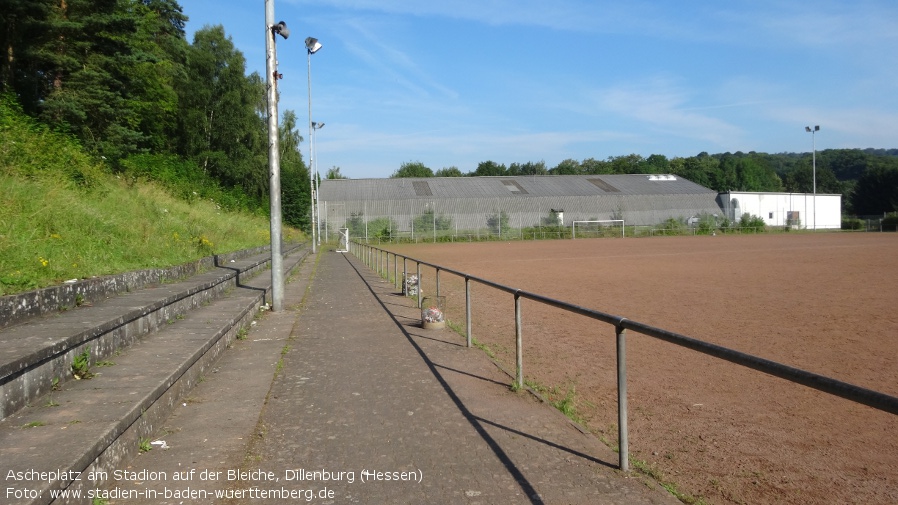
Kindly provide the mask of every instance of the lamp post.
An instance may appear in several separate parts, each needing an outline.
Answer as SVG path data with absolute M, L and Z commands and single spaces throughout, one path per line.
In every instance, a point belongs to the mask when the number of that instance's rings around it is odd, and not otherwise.
M 312 125 L 311 76 L 311 55 L 318 51 L 322 46 L 316 38 L 310 37 L 305 38 L 305 45 L 307 49 L 308 73 L 308 98 L 309 120 L 310 142 L 310 161 L 309 165 L 310 177 L 310 186 L 312 199 L 311 204 L 312 247 L 313 254 L 317 253 L 316 214 L 316 203 L 317 199 L 316 188 L 316 177 L 313 169 L 314 163 L 311 139 L 313 127 Z
M 805 126 L 806 132 L 812 133 L 813 150 L 812 153 L 813 193 L 813 198 L 812 202 L 813 208 L 813 229 L 816 230 L 816 148 L 815 133 L 820 130 L 820 125 L 814 125 L 813 129 L 809 126 Z
M 279 146 L 278 111 L 277 106 L 277 80 L 283 77 L 277 70 L 275 35 L 280 35 L 286 40 L 290 34 L 285 22 L 274 23 L 274 11 L 273 0 L 265 0 L 266 44 L 266 71 L 269 142 L 270 198 L 270 214 L 271 266 L 272 286 L 271 299 L 273 312 L 282 310 L 284 294 L 284 284 L 281 247 L 281 233 L 282 223 L 281 200 Z
M 314 154 L 314 161 L 310 160 L 310 164 L 314 165 L 314 179 L 316 196 L 319 195 L 320 187 L 319 189 L 318 182 L 320 175 L 317 166 L 317 146 L 315 143 L 315 131 L 319 130 L 326 125 L 322 122 L 313 122 L 311 124 L 311 149 Z M 321 222 L 320 213 L 321 209 L 320 204 L 320 198 L 316 198 L 315 203 L 315 211 L 317 231 L 317 244 L 321 245 Z

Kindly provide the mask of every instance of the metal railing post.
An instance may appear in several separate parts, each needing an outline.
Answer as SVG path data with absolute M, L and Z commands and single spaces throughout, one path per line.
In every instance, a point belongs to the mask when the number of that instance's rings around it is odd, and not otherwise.
M 417 303 L 418 309 L 422 309 L 422 285 L 421 266 L 420 262 L 416 262 L 417 268 L 416 273 L 417 271 Z
M 624 472 L 629 472 L 628 449 L 627 395 L 626 366 L 626 329 L 618 324 L 616 331 L 617 369 L 618 395 L 619 460 L 619 469 Z
M 466 275 L 465 280 L 466 313 L 466 342 L 468 348 L 472 347 L 472 314 L 471 295 L 470 278 Z
M 401 292 L 406 296 L 408 296 L 407 287 L 407 283 L 408 269 L 407 264 L 408 258 L 403 256 L 403 275 Z
M 436 268 L 435 280 L 435 284 L 436 296 L 440 296 L 440 269 Z
M 398 266 L 398 256 L 395 252 L 394 255 L 394 263 L 393 267 L 394 273 L 394 285 L 397 289 L 399 287 Z
M 520 293 L 518 290 L 515 294 L 515 316 L 516 338 L 516 385 L 518 389 L 523 388 L 524 383 L 523 374 L 523 355 L 522 332 L 522 319 Z

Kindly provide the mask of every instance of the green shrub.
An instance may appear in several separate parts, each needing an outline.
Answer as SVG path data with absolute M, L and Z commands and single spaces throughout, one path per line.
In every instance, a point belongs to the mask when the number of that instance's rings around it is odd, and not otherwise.
M 761 217 L 745 213 L 740 219 L 739 226 L 743 231 L 747 231 L 755 233 L 759 233 L 765 231 L 766 227 L 766 223 Z
M 843 217 L 841 224 L 841 230 L 865 230 L 865 224 L 863 220 L 856 218 L 851 218 Z
M 881 222 L 883 231 L 898 231 L 898 213 L 893 213 L 886 216 Z
M 501 211 L 497 214 L 492 214 L 487 217 L 487 226 L 492 234 L 503 235 L 508 234 L 509 228 L 509 216 L 505 211 Z
M 685 220 L 671 217 L 660 224 L 658 228 L 655 229 L 655 234 L 669 236 L 684 235 L 688 233 L 688 227 Z

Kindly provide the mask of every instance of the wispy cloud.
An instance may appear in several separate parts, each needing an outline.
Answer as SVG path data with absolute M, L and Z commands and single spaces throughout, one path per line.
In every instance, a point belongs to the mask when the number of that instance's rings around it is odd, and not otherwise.
M 354 18 L 345 20 L 345 25 L 355 36 L 344 37 L 342 41 L 347 49 L 372 69 L 409 91 L 420 96 L 428 96 L 434 92 L 445 98 L 455 99 L 459 96 L 457 92 L 443 85 L 432 76 L 427 74 L 408 54 L 386 40 L 368 27 L 366 23 Z
M 823 141 L 818 144 L 826 148 L 858 148 L 884 146 L 889 147 L 894 145 L 895 131 L 898 131 L 898 113 L 873 110 L 866 108 L 839 108 L 784 107 L 767 110 L 767 115 L 772 120 L 784 123 L 791 123 L 798 127 L 809 125 L 821 125 L 820 137 Z M 839 145 L 832 145 L 835 141 Z
M 700 112 L 721 108 L 735 107 L 739 104 L 703 103 L 698 101 L 697 96 L 673 83 L 670 79 L 658 78 L 639 84 L 613 87 L 591 91 L 592 103 L 601 110 L 638 124 L 638 130 L 646 128 L 672 136 L 700 140 L 719 146 L 732 145 L 733 139 L 743 136 L 742 129 L 708 113 Z

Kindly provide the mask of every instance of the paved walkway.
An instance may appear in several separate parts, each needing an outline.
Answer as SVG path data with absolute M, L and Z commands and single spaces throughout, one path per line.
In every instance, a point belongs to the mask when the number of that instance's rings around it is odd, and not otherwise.
M 591 436 L 585 435 L 553 408 L 535 400 L 530 394 L 509 391 L 510 379 L 497 369 L 481 351 L 464 347 L 464 339 L 450 330 L 423 330 L 413 301 L 399 295 L 391 284 L 380 279 L 350 254 L 323 252 L 311 290 L 292 333 L 282 365 L 273 382 L 243 468 L 273 473 L 278 482 L 260 482 L 258 473 L 241 487 L 245 493 L 254 487 L 293 490 L 301 497 L 311 492 L 315 503 L 520 504 L 674 504 L 680 502 L 641 477 L 626 477 L 614 469 L 616 454 Z

